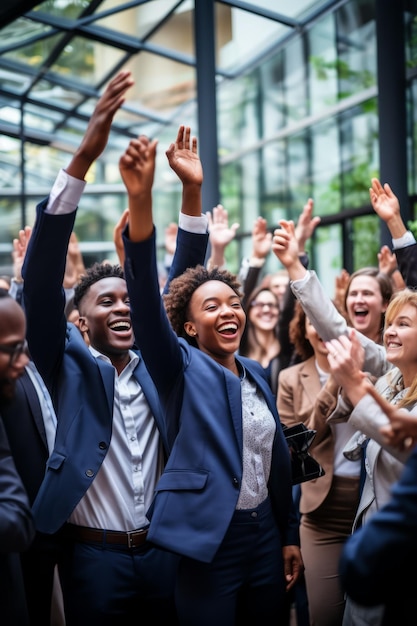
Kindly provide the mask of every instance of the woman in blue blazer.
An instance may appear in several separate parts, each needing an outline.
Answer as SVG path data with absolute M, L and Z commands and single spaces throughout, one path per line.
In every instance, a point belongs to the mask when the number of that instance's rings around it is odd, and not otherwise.
M 297 521 L 289 522 L 292 512 L 290 456 L 272 394 L 260 365 L 253 360 L 236 356 L 246 321 L 236 277 L 227 271 L 208 270 L 201 266 L 188 270 L 171 284 L 164 303 L 159 291 L 151 195 L 153 172 L 148 158 L 153 149 L 146 138 L 131 141 L 120 161 L 120 170 L 128 192 L 130 217 L 124 236 L 126 274 L 136 341 L 160 396 L 172 448 L 165 470 L 157 485 L 153 503 L 147 515 L 151 520 L 148 538 L 159 546 L 182 556 L 177 577 L 176 602 L 181 625 L 231 626 L 245 619 L 265 626 L 279 623 L 285 592 L 293 586 L 302 568 Z

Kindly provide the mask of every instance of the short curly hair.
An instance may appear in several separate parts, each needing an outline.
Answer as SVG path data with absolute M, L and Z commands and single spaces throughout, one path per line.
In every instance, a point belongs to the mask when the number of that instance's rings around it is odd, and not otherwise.
M 186 339 L 189 344 L 198 347 L 195 338 L 191 337 L 185 332 L 184 325 L 188 320 L 188 307 L 192 296 L 198 287 L 209 281 L 216 280 L 224 283 L 230 287 L 241 300 L 242 298 L 241 285 L 236 276 L 227 270 L 220 270 L 217 266 L 208 270 L 203 265 L 199 265 L 194 268 L 189 268 L 181 275 L 171 281 L 168 293 L 164 294 L 164 302 L 166 311 L 172 327 L 177 335 Z
M 102 263 L 96 262 L 86 270 L 86 271 L 81 277 L 74 289 L 73 303 L 75 308 L 79 309 L 80 303 L 92 285 L 101 280 L 110 277 L 116 277 L 125 280 L 123 268 L 119 265 L 113 265 L 106 263 Z

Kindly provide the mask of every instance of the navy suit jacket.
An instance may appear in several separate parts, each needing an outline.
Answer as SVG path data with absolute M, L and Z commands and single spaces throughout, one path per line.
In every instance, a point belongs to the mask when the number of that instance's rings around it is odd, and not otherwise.
M 158 390 L 167 421 L 168 435 L 173 445 L 165 470 L 157 485 L 155 498 L 148 514 L 151 521 L 148 537 L 159 546 L 204 562 L 212 560 L 224 537 L 235 510 L 242 479 L 242 452 L 243 446 L 241 385 L 238 377 L 201 351 L 178 338 L 171 328 L 159 293 L 154 236 L 142 243 L 132 243 L 124 236 L 126 256 L 125 271 L 129 292 L 135 336 L 149 371 Z M 290 529 L 289 520 L 292 497 L 290 455 L 279 420 L 273 395 L 259 363 L 243 357 L 236 357 L 246 368 L 247 376 L 254 380 L 265 399 L 277 425 L 273 446 L 272 463 L 269 487 L 273 509 L 285 545 L 299 543 L 297 522 Z
M 51 395 L 58 421 L 54 450 L 48 460 L 46 473 L 33 506 L 36 528 L 45 533 L 54 533 L 64 524 L 97 475 L 109 447 L 112 430 L 114 391 L 114 367 L 108 363 L 93 357 L 77 328 L 72 324 L 67 324 L 64 312 L 65 304 L 65 293 L 62 287 L 65 268 L 67 247 L 74 224 L 76 212 L 65 215 L 52 215 L 45 213 L 46 199 L 37 206 L 37 216 L 30 240 L 22 272 L 24 280 L 24 302 L 27 319 L 27 335 L 31 355 Z M 156 422 L 166 453 L 170 451 L 166 429 L 157 392 L 139 352 L 139 361 L 133 374 L 141 386 Z M 186 266 L 196 264 L 204 258 L 207 241 L 207 235 L 194 235 L 182 232 L 185 239 L 190 245 L 184 247 L 188 256 L 175 255 L 170 276 L 183 271 Z
M 2 416 L 16 467 L 28 494 L 31 505 L 34 501 L 45 474 L 48 451 L 46 435 L 41 408 L 36 390 L 29 375 L 25 369 L 24 375 L 16 381 L 15 397 L 2 409 Z
M 345 543 L 340 562 L 340 570 L 342 582 L 349 596 L 358 603 L 364 605 L 372 605 L 385 604 L 384 624 L 389 625 L 414 626 L 417 622 L 416 604 L 415 600 L 416 590 L 416 578 L 413 567 L 417 557 L 417 447 L 415 447 L 405 466 L 399 481 L 393 486 L 391 500 L 370 518 L 366 524 L 355 532 Z
M 417 243 L 400 248 L 394 250 L 397 259 L 398 267 L 407 286 L 411 288 L 417 288 Z
M 0 601 L 1 623 L 7 626 L 23 625 L 28 623 L 23 582 L 19 557 L 18 553 L 28 548 L 34 536 L 34 527 L 28 498 L 16 469 L 10 449 L 2 419 L 0 417 L 0 581 Z

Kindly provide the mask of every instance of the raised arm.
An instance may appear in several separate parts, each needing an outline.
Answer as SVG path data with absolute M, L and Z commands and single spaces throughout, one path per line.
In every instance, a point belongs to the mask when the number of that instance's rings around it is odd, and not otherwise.
M 412 288 L 417 287 L 417 244 L 411 232 L 407 230 L 401 215 L 399 201 L 388 183 L 382 185 L 378 179 L 373 178 L 371 187 L 369 191 L 370 195 L 370 199 L 374 210 L 377 214 L 386 224 L 394 241 L 395 240 L 401 239 L 400 245 L 394 245 L 394 251 L 397 261 L 399 270 L 406 285 Z
M 168 160 L 170 166 L 182 182 L 182 205 L 181 212 L 186 215 L 199 217 L 202 213 L 202 204 L 201 189 L 203 181 L 203 172 L 201 163 L 197 149 L 197 138 L 191 135 L 191 130 L 189 126 L 180 125 L 175 142 L 171 143 L 166 153 Z
M 28 320 L 27 333 L 31 355 L 45 381 L 54 377 L 64 349 L 67 324 L 65 313 L 65 296 L 63 284 L 68 247 L 75 220 L 77 205 L 85 185 L 84 178 L 94 160 L 98 158 L 106 146 L 114 115 L 123 103 L 126 91 L 133 83 L 129 72 L 121 72 L 108 85 L 97 103 L 79 147 L 76 151 L 65 171 L 60 173 L 48 197 L 38 205 L 36 219 L 30 239 L 22 270 L 24 298 L 24 304 Z M 45 303 L 47 303 L 47 314 L 45 314 Z
M 134 84 L 129 71 L 123 71 L 110 81 L 103 94 L 98 101 L 90 120 L 80 145 L 66 169 L 67 174 L 83 181 L 87 173 L 93 162 L 101 155 L 107 144 L 114 116 L 123 104 L 125 100 L 126 91 Z
M 246 261 L 247 267 L 245 268 L 242 261 L 240 275 L 242 276 L 243 290 L 244 295 L 243 302 L 246 307 L 247 299 L 258 283 L 260 274 L 266 259 L 270 253 L 272 241 L 272 235 L 269 231 L 267 222 L 265 218 L 258 216 L 254 221 L 252 229 L 252 248 L 251 257 Z
M 346 320 L 338 311 L 321 284 L 315 272 L 306 270 L 302 264 L 298 255 L 299 248 L 295 235 L 294 222 L 285 220 L 279 222 L 281 228 L 275 230 L 272 248 L 277 257 L 287 269 L 291 280 L 291 288 L 294 294 L 300 302 L 308 318 L 324 341 L 328 341 L 339 336 L 348 334 L 349 330 Z M 365 369 L 375 375 L 380 376 L 390 368 L 385 356 L 385 349 L 358 332 L 358 337 L 365 350 Z
M 126 150 L 119 160 L 119 169 L 128 194 L 129 216 L 128 222 L 129 226 L 129 239 L 133 242 L 139 242 L 150 238 L 153 232 L 152 199 L 152 189 L 154 177 L 157 140 L 150 141 L 147 137 L 142 135 L 136 139 L 131 140 Z
M 211 251 L 210 257 L 207 262 L 207 267 L 211 268 L 215 266 L 222 267 L 226 265 L 225 256 L 225 251 L 230 242 L 235 238 L 239 223 L 234 223 L 229 226 L 228 212 L 220 203 L 211 211 L 206 213 L 208 220 L 209 240 Z
M 371 203 L 375 212 L 386 224 L 391 234 L 392 238 L 399 238 L 403 236 L 407 230 L 400 213 L 400 205 L 397 197 L 392 190 L 388 183 L 383 184 L 376 178 L 372 178 L 371 185 L 369 191 Z

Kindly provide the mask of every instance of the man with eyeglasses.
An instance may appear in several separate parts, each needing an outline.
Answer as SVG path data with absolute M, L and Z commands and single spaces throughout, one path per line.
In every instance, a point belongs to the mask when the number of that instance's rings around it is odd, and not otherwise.
M 2 407 L 2 417 L 14 462 L 28 496 L 30 505 L 34 502 L 45 473 L 46 464 L 54 443 L 56 427 L 56 417 L 49 394 L 32 360 L 27 359 L 28 349 L 26 339 L 15 344 L 0 344 L 0 359 L 7 354 L 11 365 L 16 364 L 24 353 L 26 364 L 21 375 L 16 381 L 13 397 Z M 27 610 L 30 624 L 48 624 L 52 623 L 56 626 L 64 626 L 62 601 L 56 567 L 60 554 L 60 542 L 53 536 L 36 533 L 30 547 L 20 554 L 21 567 L 25 589 Z M 22 264 L 26 248 L 19 234 L 21 253 L 19 263 Z M 20 305 L 15 292 L 9 288 L 9 295 Z M 14 264 L 16 273 L 16 258 L 14 254 Z
M 34 528 L 28 497 L 14 462 L 1 415 L 4 408 L 13 399 L 17 381 L 21 377 L 28 362 L 25 340 L 26 322 L 23 310 L 8 294 L 6 290 L 0 289 L 0 495 L 0 600 L 1 622 L 4 626 L 29 625 L 19 554 L 30 546 L 34 535 Z

